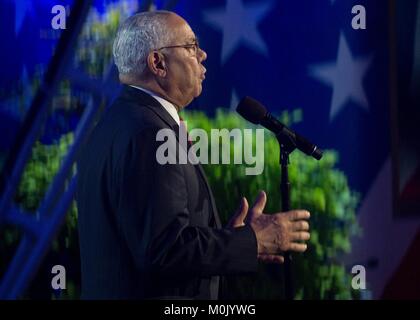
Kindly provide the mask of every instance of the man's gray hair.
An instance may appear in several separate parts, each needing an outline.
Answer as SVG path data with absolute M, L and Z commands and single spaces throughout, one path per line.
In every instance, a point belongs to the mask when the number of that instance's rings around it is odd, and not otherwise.
M 113 44 L 113 53 L 114 61 L 120 74 L 128 74 L 137 76 L 141 76 L 145 69 L 147 64 L 146 60 L 150 51 L 168 45 L 172 37 L 166 23 L 166 18 L 172 12 L 160 10 L 162 11 L 144 12 L 136 14 L 130 17 L 120 26 Z

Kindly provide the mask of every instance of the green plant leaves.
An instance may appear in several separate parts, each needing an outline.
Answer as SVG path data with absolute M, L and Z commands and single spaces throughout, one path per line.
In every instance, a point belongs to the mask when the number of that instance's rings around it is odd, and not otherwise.
M 359 199 L 358 194 L 350 189 L 345 175 L 339 170 L 335 168 L 339 160 L 338 152 L 330 150 L 325 152 L 323 158 L 318 162 L 298 152 L 290 155 L 289 176 L 291 187 L 291 200 L 292 208 L 308 209 L 311 213 L 311 237 L 308 251 L 302 255 L 294 255 L 294 268 L 297 281 L 296 298 L 305 299 L 344 299 L 357 298 L 357 294 L 351 290 L 351 275 L 345 272 L 345 267 L 337 258 L 342 254 L 351 251 L 350 237 L 361 230 L 356 223 L 356 209 Z M 241 196 L 246 196 L 251 204 L 259 190 L 266 190 L 268 197 L 265 212 L 280 212 L 281 200 L 279 189 L 280 175 L 278 142 L 271 133 L 265 132 L 264 170 L 261 175 L 247 177 L 244 173 L 244 165 L 233 165 L 233 148 L 231 144 L 231 164 L 216 164 L 204 166 L 209 181 L 216 198 L 218 207 L 222 220 L 226 222 L 237 206 Z M 234 281 L 229 281 L 230 289 L 235 291 L 234 297 L 267 299 L 282 298 L 282 279 L 269 267 L 261 266 L 257 277 L 233 277 Z M 200 112 L 185 112 L 184 118 L 188 119 L 188 128 L 202 128 L 208 132 L 212 129 L 257 128 L 246 122 L 236 114 L 218 109 L 214 119 L 210 119 Z M 293 111 L 290 116 L 286 111 L 282 115 L 282 120 L 291 124 L 302 119 L 301 111 Z M 253 141 L 255 145 L 255 132 Z

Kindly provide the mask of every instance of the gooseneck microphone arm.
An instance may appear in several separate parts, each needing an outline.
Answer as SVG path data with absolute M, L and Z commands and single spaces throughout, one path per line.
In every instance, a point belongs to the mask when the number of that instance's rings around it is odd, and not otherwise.
M 316 145 L 312 143 L 302 136 L 287 127 L 278 120 L 268 112 L 267 112 L 265 116 L 261 121 L 261 125 L 275 133 L 280 142 L 284 141 L 284 144 L 292 144 L 298 149 L 307 155 L 313 157 L 318 160 L 320 160 L 322 156 L 322 151 Z
M 311 156 L 318 160 L 322 158 L 323 151 L 316 146 L 316 145 L 283 124 L 270 113 L 261 103 L 254 99 L 249 97 L 246 97 L 242 99 L 237 108 L 238 113 L 247 120 L 255 124 L 260 124 L 275 134 L 280 143 L 290 144 L 304 153 L 309 156 Z

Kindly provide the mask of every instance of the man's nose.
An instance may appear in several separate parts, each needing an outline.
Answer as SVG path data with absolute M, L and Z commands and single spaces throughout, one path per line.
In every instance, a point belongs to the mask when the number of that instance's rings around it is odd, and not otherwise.
M 201 48 L 199 48 L 199 53 L 198 58 L 200 63 L 206 60 L 207 58 L 207 53 Z

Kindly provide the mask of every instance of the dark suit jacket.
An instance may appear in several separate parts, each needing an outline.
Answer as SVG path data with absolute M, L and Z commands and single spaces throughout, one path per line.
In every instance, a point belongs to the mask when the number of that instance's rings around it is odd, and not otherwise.
M 248 226 L 230 230 L 221 228 L 215 202 L 201 165 L 183 164 L 159 164 L 156 159 L 156 150 L 162 142 L 156 142 L 157 130 L 168 128 L 177 131 L 178 125 L 160 103 L 143 91 L 124 85 L 122 93 L 107 111 L 92 133 L 78 162 L 78 183 L 77 196 L 82 275 L 82 299 L 134 299 L 171 297 L 203 299 L 218 298 L 218 276 L 257 271 L 257 246 L 254 231 Z

